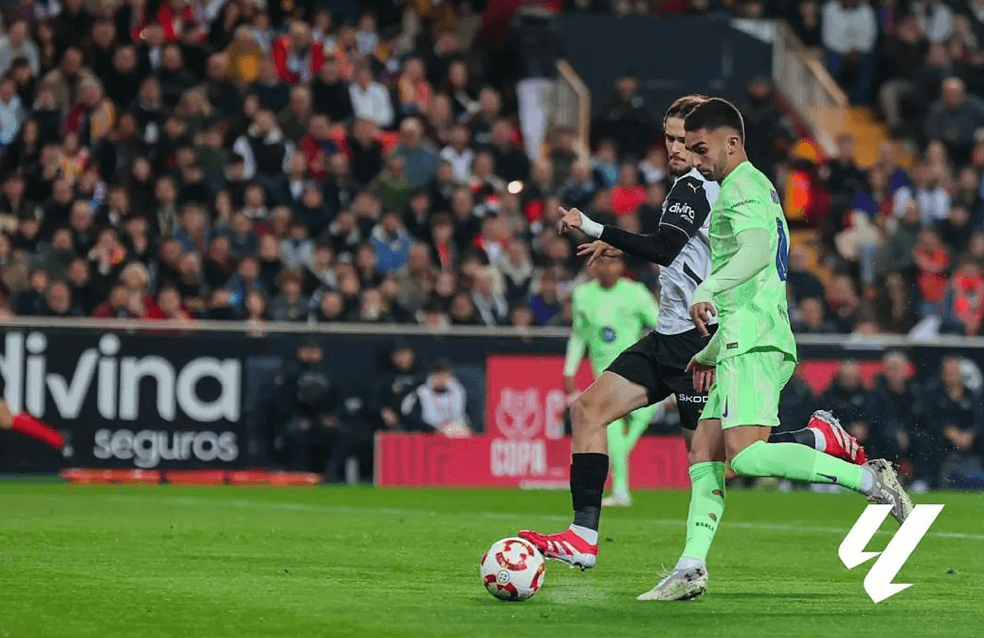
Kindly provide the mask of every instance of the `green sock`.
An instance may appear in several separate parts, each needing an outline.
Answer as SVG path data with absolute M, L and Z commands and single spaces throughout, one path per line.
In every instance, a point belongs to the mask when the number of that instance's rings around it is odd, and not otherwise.
M 612 482 L 612 493 L 626 493 L 628 489 L 628 457 L 630 450 L 624 428 L 623 422 L 621 419 L 609 424 L 607 431 L 608 445 Z
M 774 477 L 814 483 L 836 484 L 860 492 L 863 470 L 861 466 L 854 465 L 805 446 L 793 443 L 767 443 L 763 441 L 757 441 L 737 454 L 730 464 L 737 474 L 758 477 Z
M 725 503 L 725 463 L 711 461 L 692 465 L 689 469 L 692 484 L 690 505 L 688 514 L 686 543 L 682 555 L 684 557 L 705 561 L 724 511 Z

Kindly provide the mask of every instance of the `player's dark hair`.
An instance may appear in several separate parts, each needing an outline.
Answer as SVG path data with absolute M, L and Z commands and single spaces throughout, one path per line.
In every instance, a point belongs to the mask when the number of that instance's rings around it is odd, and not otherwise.
M 677 118 L 686 119 L 689 114 L 699 105 L 707 101 L 709 97 L 699 94 L 690 94 L 679 97 L 669 106 L 664 115 L 663 121 L 664 125 L 667 120 L 671 118 Z
M 710 98 L 697 106 L 687 116 L 685 122 L 685 130 L 691 132 L 703 129 L 710 131 L 725 127 L 733 129 L 738 133 L 740 138 L 744 141 L 745 133 L 743 119 L 738 109 L 731 103 L 721 98 Z

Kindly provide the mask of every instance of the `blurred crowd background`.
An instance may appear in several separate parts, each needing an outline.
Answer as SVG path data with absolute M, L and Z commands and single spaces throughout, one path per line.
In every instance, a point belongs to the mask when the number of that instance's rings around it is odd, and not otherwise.
M 199 320 L 396 323 L 441 326 L 569 326 L 572 288 L 591 277 L 574 254 L 579 238 L 556 235 L 559 206 L 578 207 L 597 219 L 639 232 L 654 231 L 669 184 L 660 128 L 663 105 L 646 103 L 630 64 L 614 81 L 612 97 L 595 104 L 589 152 L 580 152 L 574 130 L 536 127 L 537 109 L 523 104 L 516 84 L 542 74 L 543 63 L 504 43 L 511 14 L 578 12 L 663 15 L 715 13 L 743 19 L 784 18 L 855 103 L 871 107 L 892 132 L 873 167 L 859 167 L 851 134 L 840 136 L 833 158 L 816 152 L 767 76 L 751 81 L 740 105 L 746 118 L 750 156 L 780 187 L 792 228 L 815 230 L 816 245 L 791 247 L 789 313 L 799 334 L 980 334 L 984 317 L 984 100 L 984 1 L 734 0 L 407 1 L 390 0 L 3 0 L 0 4 L 0 316 L 83 317 Z M 980 453 L 978 399 L 962 412 L 958 435 L 935 423 L 944 408 L 899 414 L 894 434 L 870 423 L 891 412 L 897 380 L 876 391 L 857 387 L 848 365 L 823 399 L 825 407 L 862 410 L 870 444 L 897 456 L 919 444 L 909 421 L 921 413 L 937 460 L 947 450 Z M 954 371 L 944 365 L 931 394 L 963 406 Z M 629 259 L 626 275 L 657 289 L 657 266 Z M 531 48 L 557 57 L 556 42 L 545 41 Z M 936 459 L 924 479 L 940 472 Z

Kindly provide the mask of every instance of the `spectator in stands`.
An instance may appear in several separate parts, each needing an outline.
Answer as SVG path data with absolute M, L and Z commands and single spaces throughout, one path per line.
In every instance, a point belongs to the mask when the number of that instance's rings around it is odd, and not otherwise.
M 964 205 L 954 204 L 951 208 L 948 217 L 937 224 L 937 229 L 944 244 L 951 255 L 962 255 L 966 250 L 970 242 L 974 229 L 968 209 Z
M 841 334 L 848 334 L 853 331 L 860 303 L 855 283 L 849 275 L 837 275 L 833 279 L 826 293 L 826 300 L 829 311 L 829 318 L 834 331 Z
M 845 360 L 839 364 L 836 376 L 821 398 L 820 403 L 828 409 L 842 422 L 844 426 L 862 445 L 866 445 L 872 433 L 871 423 L 873 403 L 871 393 L 862 383 L 860 367 L 857 361 Z
M 273 57 L 279 78 L 286 84 L 291 85 L 301 83 L 308 83 L 316 76 L 324 61 L 324 50 L 321 44 L 312 38 L 310 26 L 301 20 L 293 20 L 290 25 L 288 33 L 276 39 L 273 48 Z
M 928 45 L 917 14 L 909 13 L 902 17 L 895 32 L 887 36 L 885 57 L 888 67 L 887 77 L 879 89 L 879 105 L 892 133 L 899 134 L 903 132 L 903 100 L 910 99 L 915 87 L 913 80 L 913 69 L 919 69 L 925 59 Z
M 408 260 L 410 248 L 414 242 L 404 227 L 400 214 L 396 212 L 386 212 L 380 222 L 373 227 L 370 240 L 376 251 L 376 269 L 382 273 L 394 273 L 400 270 Z M 427 250 L 426 246 L 422 246 L 424 250 Z
M 323 66 L 312 84 L 312 89 L 315 112 L 328 116 L 332 122 L 341 123 L 348 122 L 354 116 L 352 101 L 348 85 L 344 80 L 340 63 L 335 55 L 329 54 L 325 59 Z
M 940 304 L 946 291 L 951 262 L 951 258 L 941 241 L 938 232 L 931 228 L 924 228 L 920 233 L 914 252 L 914 259 L 918 274 L 917 279 L 921 297 L 923 301 L 921 312 L 925 315 L 933 315 L 938 314 Z
M 931 105 L 926 119 L 924 133 L 927 140 L 940 140 L 944 142 L 951 156 L 961 164 L 968 159 L 974 143 L 974 132 L 984 125 L 984 101 L 973 95 L 967 96 L 964 81 L 957 77 L 950 77 L 943 81 L 941 99 Z
M 898 271 L 890 271 L 885 274 L 882 284 L 879 288 L 876 304 L 876 319 L 881 329 L 886 332 L 896 334 L 907 334 L 916 324 L 919 318 L 918 305 L 918 293 L 911 281 Z
M 953 327 L 958 334 L 969 336 L 977 336 L 981 334 L 981 325 L 984 320 L 984 276 L 979 265 L 971 258 L 965 258 L 960 262 L 951 279 L 941 305 L 943 327 Z
M 350 97 L 355 117 L 372 119 L 382 128 L 390 128 L 394 122 L 393 106 L 389 95 L 385 87 L 374 80 L 372 71 L 368 64 L 361 64 L 356 71 L 354 80 L 349 86 Z
M 825 317 L 826 312 L 823 300 L 817 297 L 802 297 L 799 302 L 795 313 L 796 317 L 791 324 L 793 331 L 798 334 L 822 334 L 835 332 L 834 328 Z
M 595 196 L 598 185 L 591 167 L 588 163 L 579 161 L 573 165 L 570 176 L 563 184 L 557 193 L 566 207 L 585 209 L 589 207 Z M 650 185 L 645 204 L 652 212 L 661 211 L 662 199 L 655 205 L 649 201 L 655 185 Z
M 917 17 L 921 27 L 930 42 L 937 43 L 944 43 L 950 38 L 954 27 L 954 12 L 948 5 L 940 0 L 918 0 L 912 3 L 910 9 Z
M 838 155 L 828 163 L 826 168 L 827 172 L 826 185 L 831 197 L 831 211 L 835 216 L 849 211 L 851 202 L 855 194 L 866 190 L 868 181 L 867 174 L 858 167 L 855 158 L 855 145 L 854 138 L 848 132 L 838 136 L 837 141 Z
M 817 277 L 809 270 L 809 254 L 803 246 L 793 244 L 789 249 L 788 260 L 789 268 L 787 274 L 787 281 L 793 293 L 792 301 L 799 301 L 807 297 L 822 298 L 824 292 L 823 285 Z
M 20 97 L 16 92 L 16 85 L 10 76 L 0 79 L 0 146 L 9 146 L 16 140 L 25 118 L 25 112 L 22 106 Z
M 311 338 L 301 343 L 297 351 L 296 360 L 287 363 L 278 374 L 276 381 L 278 399 L 275 404 L 278 409 L 288 466 L 292 470 L 313 471 L 322 470 L 325 474 L 325 480 L 330 482 L 337 481 L 346 452 L 346 426 L 338 421 L 342 406 L 342 399 L 335 384 L 331 379 L 324 361 L 324 352 L 317 340 Z
M 946 357 L 942 362 L 940 376 L 929 382 L 924 393 L 924 409 L 925 427 L 920 434 L 915 457 L 915 477 L 928 483 L 930 487 L 947 487 L 958 475 L 982 473 L 979 435 L 984 421 L 980 396 L 969 389 L 964 381 L 961 369 L 962 361 L 957 357 Z
M 46 314 L 46 309 L 45 294 L 49 285 L 50 279 L 46 271 L 39 269 L 31 271 L 29 279 L 30 287 L 18 295 L 16 301 L 16 311 L 18 315 L 31 316 L 42 316 Z
M 562 310 L 562 303 L 559 296 L 559 282 L 553 269 L 547 269 L 542 272 L 538 282 L 538 291 L 530 300 L 529 304 L 534 314 L 535 323 L 540 326 L 549 324 Z
M 493 124 L 491 131 L 491 148 L 495 169 L 495 174 L 506 182 L 517 181 L 522 181 L 528 178 L 531 166 L 530 161 L 525 152 L 515 145 L 513 141 L 515 129 L 509 120 L 501 118 Z
M 237 139 L 232 149 L 244 159 L 244 176 L 248 179 L 258 178 L 268 181 L 278 174 L 289 169 L 289 159 L 294 150 L 294 145 L 286 139 L 276 123 L 272 111 L 264 109 L 257 113 L 254 123 L 250 125 L 246 133 Z
M 899 351 L 891 351 L 883 357 L 884 372 L 876 378 L 872 399 L 872 418 L 870 423 L 871 431 L 866 447 L 870 458 L 882 457 L 897 463 L 903 456 L 909 457 L 911 453 L 912 439 L 920 427 L 920 421 L 923 417 L 920 389 L 911 377 L 911 364 L 907 356 Z
M 835 79 L 841 80 L 845 69 L 852 69 L 854 77 L 853 84 L 850 88 L 850 97 L 853 104 L 866 104 L 869 99 L 874 80 L 877 62 L 875 52 L 878 30 L 876 14 L 871 6 L 858 0 L 827 0 L 822 9 L 821 33 L 825 52 L 827 69 Z
M 376 421 L 376 427 L 389 431 L 409 431 L 413 424 L 406 421 L 401 406 L 408 397 L 422 382 L 421 375 L 418 369 L 416 353 L 405 341 L 398 341 L 393 344 L 388 356 L 389 368 L 371 385 L 368 403 L 370 413 Z
M 439 432 L 449 436 L 467 436 L 470 432 L 467 415 L 467 395 L 465 389 L 454 376 L 450 363 L 445 360 L 438 360 L 430 366 L 428 377 L 425 382 L 409 393 L 401 405 L 402 418 L 410 425 L 409 429 L 425 432 Z
M 452 326 L 477 326 L 482 325 L 482 320 L 478 313 L 474 303 L 468 293 L 463 291 L 459 291 L 453 295 L 450 302 L 448 314 Z
M 291 88 L 288 106 L 277 115 L 278 124 L 286 139 L 298 146 L 301 140 L 311 129 L 310 124 L 314 111 L 311 91 L 306 85 L 298 85 Z M 328 121 L 324 120 L 320 135 L 316 136 L 318 142 L 325 146 L 327 141 L 328 127 Z
M 612 139 L 626 156 L 633 156 L 638 159 L 643 157 L 650 142 L 655 136 L 656 127 L 651 114 L 639 92 L 639 80 L 631 74 L 623 74 L 615 81 L 615 94 L 601 110 L 602 115 L 592 131 L 600 138 Z
M 481 267 L 476 274 L 474 288 L 471 297 L 482 323 L 486 326 L 493 326 L 505 324 L 508 317 L 508 305 L 503 295 L 495 289 L 495 271 L 488 267 Z
M 411 188 L 420 188 L 429 186 L 435 177 L 439 160 L 439 156 L 435 149 L 428 142 L 423 139 L 423 127 L 417 118 L 411 117 L 404 120 L 400 126 L 400 144 L 393 150 L 394 154 L 402 158 L 406 162 L 405 172 L 407 180 Z
M 23 58 L 27 60 L 33 75 L 37 76 L 41 71 L 39 50 L 37 46 L 29 37 L 29 26 L 26 20 L 19 18 L 15 18 L 10 21 L 5 37 L 0 38 L 0 75 L 5 74 L 16 59 Z

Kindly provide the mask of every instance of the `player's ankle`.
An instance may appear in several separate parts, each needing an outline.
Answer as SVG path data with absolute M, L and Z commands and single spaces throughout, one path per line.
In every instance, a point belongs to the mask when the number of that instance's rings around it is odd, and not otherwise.
M 674 568 L 677 570 L 688 570 L 705 565 L 705 560 L 687 556 L 681 556 Z
M 815 439 L 814 448 L 819 451 L 824 452 L 826 451 L 826 439 L 823 433 L 820 429 L 816 428 L 809 427 L 808 430 L 813 433 Z
M 590 544 L 595 546 L 598 542 L 598 531 L 590 528 L 574 524 L 572 524 L 569 528 L 571 532 L 572 532 Z
M 862 474 L 859 488 L 859 492 L 865 495 L 870 495 L 873 491 L 876 479 L 874 472 L 869 467 L 862 467 Z

